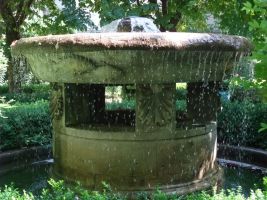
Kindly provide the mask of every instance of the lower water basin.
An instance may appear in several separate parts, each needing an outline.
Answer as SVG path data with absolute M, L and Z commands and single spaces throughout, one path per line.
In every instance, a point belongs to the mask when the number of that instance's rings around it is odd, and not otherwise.
M 20 169 L 10 171 L 0 176 L 0 186 L 1 188 L 7 185 L 13 184 L 16 188 L 34 193 L 35 194 L 39 194 L 43 188 L 47 187 L 48 183 L 47 182 L 52 176 L 52 160 L 44 160 L 44 161 L 32 163 L 31 165 Z M 226 190 L 231 189 L 237 189 L 240 187 L 242 188 L 242 192 L 246 195 L 248 195 L 250 191 L 259 188 L 263 188 L 262 180 L 265 174 L 258 170 L 249 169 L 233 166 L 226 165 L 221 163 L 221 167 L 223 170 L 223 175 L 220 184 L 221 188 Z

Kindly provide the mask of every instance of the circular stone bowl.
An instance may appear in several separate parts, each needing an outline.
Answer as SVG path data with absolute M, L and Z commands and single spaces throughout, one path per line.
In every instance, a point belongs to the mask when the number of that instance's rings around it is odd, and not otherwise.
M 22 55 L 26 57 L 31 67 L 33 72 L 39 79 L 50 82 L 69 83 L 123 84 L 142 83 L 164 83 L 187 82 L 218 81 L 223 80 L 224 75 L 231 72 L 234 65 L 241 57 L 248 54 L 252 47 L 250 42 L 245 37 L 202 33 L 138 33 L 90 33 L 36 37 L 21 39 L 12 44 L 12 52 L 14 56 L 18 56 Z

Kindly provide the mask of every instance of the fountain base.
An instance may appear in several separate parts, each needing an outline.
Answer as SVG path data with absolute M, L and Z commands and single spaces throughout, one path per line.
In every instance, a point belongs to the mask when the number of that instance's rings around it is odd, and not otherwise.
M 210 124 L 205 126 L 192 128 L 187 130 L 178 129 L 173 133 L 162 132 L 162 130 L 155 131 L 148 134 L 138 134 L 132 129 L 117 131 L 107 131 L 82 129 L 67 127 L 57 131 L 54 140 L 54 156 L 55 162 L 54 173 L 58 176 L 70 181 L 79 181 L 85 186 L 92 189 L 101 189 L 103 180 L 110 185 L 114 190 L 131 192 L 136 191 L 154 191 L 157 187 L 167 192 L 172 192 L 185 193 L 200 189 L 206 188 L 214 184 L 216 181 L 218 169 L 215 163 L 217 146 L 216 137 L 216 124 Z

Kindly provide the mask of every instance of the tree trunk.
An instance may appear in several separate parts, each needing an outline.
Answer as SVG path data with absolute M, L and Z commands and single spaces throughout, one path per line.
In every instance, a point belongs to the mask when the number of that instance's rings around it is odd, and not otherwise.
M 6 35 L 6 44 L 5 53 L 8 58 L 8 78 L 9 92 L 15 92 L 19 91 L 21 86 L 21 82 L 19 78 L 16 81 L 16 76 L 17 70 L 14 70 L 15 66 L 19 67 L 18 68 L 19 70 L 20 66 L 20 60 L 22 59 L 13 60 L 12 57 L 10 49 L 10 45 L 11 45 L 13 41 L 20 39 L 20 28 L 27 16 L 30 12 L 30 9 L 31 5 L 36 1 L 34 0 L 23 0 L 18 1 L 12 0 L 0 0 L 0 15 L 5 25 L 6 29 L 5 33 Z
M 172 16 L 169 21 L 169 24 L 173 26 L 172 27 L 167 29 L 163 26 L 160 27 L 161 32 L 165 32 L 168 31 L 172 32 L 176 32 L 176 26 L 180 20 L 181 18 L 181 12 L 178 12 L 174 15 L 176 16 Z M 169 14 L 168 5 L 169 7 L 168 2 L 169 4 L 168 0 L 161 0 L 162 4 L 162 16 L 165 16 Z
M 170 24 L 174 25 L 173 26 L 173 27 L 168 30 L 171 32 L 176 32 L 176 27 L 181 18 L 181 14 L 182 13 L 178 12 L 177 11 L 176 16 L 172 17 L 170 20 Z
M 161 0 L 162 4 L 162 16 L 164 16 L 168 15 L 168 0 Z M 162 32 L 166 32 L 166 28 L 165 27 L 161 25 L 160 27 L 160 31 Z
M 20 35 L 18 30 L 17 30 L 16 26 L 11 26 L 11 24 L 9 28 L 8 26 L 6 29 L 6 43 L 7 47 L 6 54 L 8 58 L 8 64 L 7 69 L 8 81 L 9 91 L 10 93 L 19 92 L 21 87 L 21 85 L 18 80 L 16 83 L 14 75 L 14 62 L 16 62 L 16 60 L 13 60 L 12 57 L 10 49 L 10 45 L 11 45 L 13 41 L 20 39 Z

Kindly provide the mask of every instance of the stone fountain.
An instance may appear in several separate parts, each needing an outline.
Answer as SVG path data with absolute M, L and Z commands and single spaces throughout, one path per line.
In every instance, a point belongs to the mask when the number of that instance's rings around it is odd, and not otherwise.
M 99 189 L 103 180 L 117 190 L 125 192 L 152 191 L 158 188 L 167 192 L 173 192 L 184 193 L 209 187 L 215 183 L 220 173 L 216 164 L 216 114 L 220 107 L 220 102 L 218 94 L 219 86 L 225 75 L 231 73 L 237 61 L 248 54 L 251 48 L 249 41 L 242 37 L 203 33 L 160 33 L 150 19 L 131 17 L 113 22 L 102 29 L 108 33 L 84 33 L 26 38 L 16 41 L 12 46 L 12 51 L 15 56 L 25 56 L 30 64 L 33 73 L 40 79 L 52 83 L 53 88 L 51 106 L 54 133 L 53 138 L 54 173 L 61 178 L 71 181 L 79 181 L 88 188 Z M 105 106 L 105 89 L 106 85 L 134 85 L 136 89 L 136 105 L 135 110 L 107 110 Z M 175 102 L 176 82 L 187 82 L 187 117 L 182 120 L 177 117 Z

